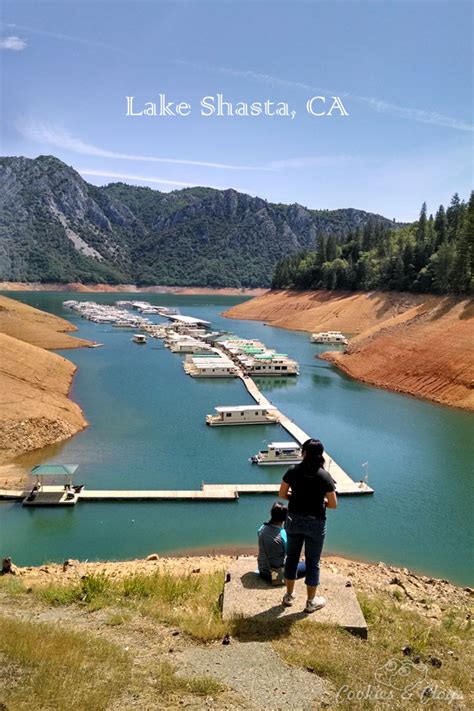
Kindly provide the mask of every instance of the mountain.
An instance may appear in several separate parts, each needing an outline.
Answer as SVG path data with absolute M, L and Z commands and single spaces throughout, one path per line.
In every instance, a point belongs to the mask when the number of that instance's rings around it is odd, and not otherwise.
M 53 156 L 40 156 L 35 159 L 16 157 L 0 158 L 0 280 L 53 282 L 116 283 L 249 287 L 270 285 L 274 265 L 283 257 L 316 247 L 321 235 L 343 235 L 370 222 L 392 227 L 395 223 L 383 217 L 355 209 L 325 210 L 310 210 L 298 204 L 276 204 L 232 190 L 220 190 L 198 187 L 165 193 L 155 190 L 118 183 L 100 187 L 89 184 L 72 168 Z

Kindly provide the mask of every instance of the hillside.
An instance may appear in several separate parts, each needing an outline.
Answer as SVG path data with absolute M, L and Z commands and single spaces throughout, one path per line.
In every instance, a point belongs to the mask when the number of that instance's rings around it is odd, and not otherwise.
M 325 357 L 351 376 L 359 380 L 395 391 L 401 392 L 474 411 L 474 301 L 449 298 L 431 297 L 397 318 L 393 318 L 372 329 L 364 332 L 350 343 L 347 353 L 329 354 Z
M 52 348 L 61 349 L 92 345 L 88 341 L 77 339 L 64 332 L 77 330 L 67 321 L 12 299 L 0 295 L 0 486 L 20 484 L 24 477 L 24 468 L 11 463 L 18 456 L 64 440 L 83 429 L 87 424 L 79 406 L 67 397 L 76 368 L 70 361 L 47 350 Z
M 326 210 L 309 210 L 300 205 L 275 204 L 231 190 L 192 188 L 165 193 L 143 187 L 134 187 L 121 183 L 100 187 L 90 185 L 73 169 L 51 155 L 35 158 L 0 158 L 0 280 L 18 282 L 66 282 L 219 287 L 260 287 L 270 285 L 274 265 L 284 256 L 317 247 L 321 235 L 341 235 L 370 223 L 393 226 L 393 221 L 356 209 Z
M 472 337 L 474 321 L 474 301 L 470 299 L 390 292 L 352 293 L 320 290 L 311 292 L 270 291 L 261 296 L 237 305 L 228 310 L 225 315 L 231 318 L 262 320 L 274 326 L 311 332 L 323 330 L 340 330 L 349 335 L 355 335 L 345 353 L 332 353 L 324 356 L 351 376 L 368 383 L 442 403 L 467 409 L 474 409 L 474 341 Z

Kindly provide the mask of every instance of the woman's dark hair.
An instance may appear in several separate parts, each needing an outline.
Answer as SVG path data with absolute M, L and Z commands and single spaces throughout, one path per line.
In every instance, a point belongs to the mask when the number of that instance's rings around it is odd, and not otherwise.
M 324 467 L 325 461 L 323 454 L 324 452 L 324 446 L 320 440 L 311 438 L 305 441 L 302 446 L 302 451 L 304 454 L 303 464 L 305 468 L 318 469 Z
M 281 523 L 285 521 L 287 517 L 287 507 L 280 502 L 275 502 L 271 509 L 271 516 L 269 524 L 274 524 Z

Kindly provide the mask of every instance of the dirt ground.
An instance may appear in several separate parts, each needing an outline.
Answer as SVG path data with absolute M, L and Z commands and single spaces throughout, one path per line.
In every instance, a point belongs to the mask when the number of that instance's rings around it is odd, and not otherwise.
M 323 557 L 322 568 L 347 576 L 357 589 L 370 593 L 399 591 L 395 593 L 402 598 L 406 607 L 417 611 L 434 620 L 439 619 L 445 605 L 455 605 L 468 614 L 472 613 L 472 607 L 474 600 L 474 589 L 466 587 L 462 588 L 447 581 L 416 573 L 407 569 L 387 565 L 382 562 L 376 564 L 350 560 L 337 556 Z M 83 576 L 94 573 L 103 573 L 114 578 L 119 579 L 135 573 L 151 573 L 157 570 L 165 571 L 174 574 L 188 574 L 214 572 L 218 570 L 226 570 L 235 556 L 213 554 L 197 556 L 167 557 L 152 552 L 148 559 L 141 559 L 126 561 L 81 562 L 77 560 L 70 560 L 65 564 L 49 564 L 38 567 L 26 567 L 18 569 L 18 574 L 26 585 L 36 585 L 44 583 L 78 580 Z
M 76 368 L 71 362 L 47 349 L 89 346 L 90 342 L 72 337 L 66 333 L 77 330 L 68 322 L 5 296 L 0 296 L 0 481 L 2 486 L 22 486 L 25 480 L 24 467 L 14 461 L 20 455 L 63 441 L 83 429 L 87 423 L 78 405 L 67 397 Z

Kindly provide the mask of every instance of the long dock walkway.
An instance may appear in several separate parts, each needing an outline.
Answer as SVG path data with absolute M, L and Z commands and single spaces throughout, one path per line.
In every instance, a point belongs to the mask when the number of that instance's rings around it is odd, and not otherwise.
M 327 469 L 336 483 L 336 490 L 339 495 L 350 494 L 373 494 L 374 490 L 363 481 L 355 483 L 352 479 L 337 463 L 326 451 L 325 456 L 327 464 Z M 311 437 L 289 418 L 278 409 L 274 412 L 280 425 L 301 445 L 305 441 Z M 261 392 L 253 380 L 241 372 L 239 376 L 244 384 L 249 393 L 259 405 L 266 406 L 272 406 L 272 404 Z
M 125 502 L 140 501 L 235 501 L 242 495 L 272 495 L 277 496 L 279 491 L 279 481 L 278 483 L 264 484 L 247 483 L 239 484 L 202 484 L 201 490 L 89 490 L 85 487 L 78 496 L 78 502 L 85 501 L 93 502 L 118 501 Z M 21 501 L 29 494 L 29 490 L 20 490 L 0 489 L 0 501 Z M 359 495 L 368 492 L 357 487 L 353 488 L 346 487 L 337 492 L 341 495 Z

